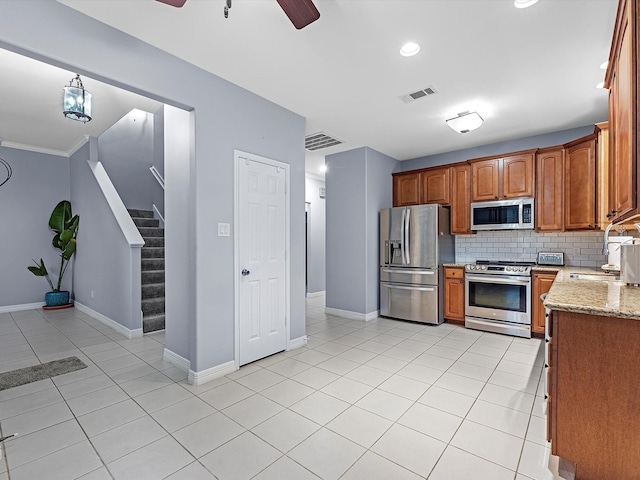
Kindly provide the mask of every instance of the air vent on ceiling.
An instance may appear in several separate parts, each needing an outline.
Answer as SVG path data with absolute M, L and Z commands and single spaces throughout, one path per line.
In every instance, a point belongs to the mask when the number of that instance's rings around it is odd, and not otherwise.
M 404 95 L 400 97 L 405 103 L 409 103 L 422 98 L 436 94 L 437 92 L 433 87 L 429 86 L 421 90 Z
M 344 143 L 344 142 L 334 137 L 328 135 L 322 132 L 318 132 L 320 133 L 311 134 L 305 137 L 305 150 L 313 151 L 337 145 Z

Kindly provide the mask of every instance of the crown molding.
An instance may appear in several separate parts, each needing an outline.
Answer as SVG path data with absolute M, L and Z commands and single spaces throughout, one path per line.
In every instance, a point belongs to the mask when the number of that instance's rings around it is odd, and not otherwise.
M 36 146 L 7 141 L 0 138 L 0 146 L 7 148 L 22 150 L 37 153 L 58 156 L 69 158 L 81 148 L 89 140 L 90 136 L 85 134 L 80 137 L 76 143 L 72 145 L 68 151 L 55 150 Z

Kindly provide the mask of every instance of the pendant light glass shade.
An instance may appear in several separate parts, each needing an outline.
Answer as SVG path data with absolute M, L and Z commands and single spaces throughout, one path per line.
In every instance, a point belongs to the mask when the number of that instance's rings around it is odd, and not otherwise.
M 447 125 L 451 127 L 454 130 L 459 133 L 467 133 L 471 131 L 476 129 L 482 125 L 483 121 L 482 117 L 476 112 L 465 112 L 459 113 L 456 117 L 446 120 Z
M 64 87 L 63 108 L 63 112 L 64 116 L 70 119 L 80 121 L 85 123 L 91 121 L 92 107 L 92 95 L 84 89 L 80 76 L 76 74 L 76 77 L 69 81 L 69 85 Z

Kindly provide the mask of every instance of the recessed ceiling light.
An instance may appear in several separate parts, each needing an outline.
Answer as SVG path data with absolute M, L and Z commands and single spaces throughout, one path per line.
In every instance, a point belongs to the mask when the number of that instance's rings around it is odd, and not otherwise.
M 604 88 L 604 82 L 602 81 L 600 82 L 596 85 L 596 89 L 597 88 L 601 89 Z
M 416 43 L 410 42 L 404 45 L 400 50 L 400 54 L 403 56 L 407 57 L 416 55 L 420 50 L 420 46 Z
M 514 7 L 522 9 L 527 8 L 532 6 L 538 2 L 538 0 L 514 0 Z
M 606 70 L 608 66 L 608 61 L 606 61 L 602 63 L 599 68 L 603 70 Z

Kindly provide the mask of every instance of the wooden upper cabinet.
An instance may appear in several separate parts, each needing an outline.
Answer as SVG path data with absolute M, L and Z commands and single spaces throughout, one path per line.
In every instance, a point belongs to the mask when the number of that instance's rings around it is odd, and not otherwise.
M 470 229 L 470 222 L 471 176 L 471 166 L 468 164 L 461 164 L 451 167 L 451 234 L 467 234 L 472 233 Z
M 500 159 L 492 159 L 490 160 L 479 161 L 471 164 L 472 188 L 472 201 L 497 200 L 500 194 L 499 170 Z
M 393 205 L 394 207 L 420 204 L 421 184 L 421 177 L 419 172 L 408 172 L 406 173 L 399 173 L 393 174 Z
M 501 158 L 496 158 L 472 162 L 472 201 L 478 201 L 495 200 L 522 197 L 534 197 L 534 152 L 529 152 Z
M 436 203 L 444 205 L 450 205 L 450 167 L 444 167 L 442 168 L 432 168 L 421 172 L 421 186 L 422 190 L 421 195 L 421 203 Z
M 546 232 L 563 231 L 564 223 L 564 147 L 559 147 L 540 150 L 536 155 L 536 170 L 535 227 L 537 232 Z
M 517 155 L 503 158 L 501 168 L 502 180 L 502 198 L 525 197 L 532 197 L 534 194 L 534 156 L 532 152 L 527 154 Z
M 637 113 L 637 73 L 636 60 L 637 52 L 636 23 L 636 0 L 622 0 L 620 2 L 607 73 L 605 79 L 605 86 L 610 89 L 609 96 L 609 207 L 608 217 L 614 221 L 637 213 L 638 200 L 637 185 L 637 133 L 636 129 Z
M 566 145 L 564 190 L 565 194 L 565 230 L 584 230 L 597 228 L 596 215 L 596 143 L 594 134 Z

